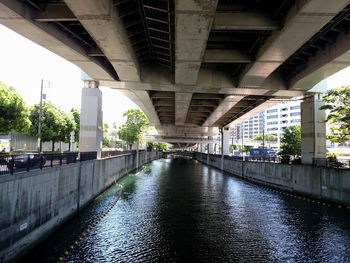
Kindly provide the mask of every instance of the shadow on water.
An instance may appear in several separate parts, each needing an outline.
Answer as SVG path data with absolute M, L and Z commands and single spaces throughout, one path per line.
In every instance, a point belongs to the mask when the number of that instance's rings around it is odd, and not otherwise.
M 118 181 L 123 190 L 119 200 L 102 221 L 64 258 L 64 262 L 350 262 L 350 212 L 323 206 L 286 196 L 244 181 L 193 160 L 185 159 L 166 159 L 152 162 L 142 170 L 124 177 Z M 114 185 L 96 199 L 81 213 L 58 230 L 23 259 L 23 262 L 54 262 L 78 238 L 94 219 L 102 214 L 115 202 L 118 192 Z

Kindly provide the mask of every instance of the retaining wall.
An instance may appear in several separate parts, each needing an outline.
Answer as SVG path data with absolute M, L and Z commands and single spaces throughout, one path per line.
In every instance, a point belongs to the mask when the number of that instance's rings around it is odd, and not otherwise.
M 99 194 L 109 187 L 112 183 L 136 168 L 136 155 L 128 154 L 126 155 L 104 159 L 88 161 L 39 170 L 34 170 L 29 172 L 17 173 L 10 175 L 0 176 L 0 262 L 5 262 L 16 258 L 40 241 L 65 221 L 75 214 Z M 147 152 L 142 151 L 139 155 L 139 165 L 143 164 L 160 157 L 160 152 Z
M 304 165 L 291 165 L 275 163 L 261 162 L 243 162 L 238 160 L 234 160 L 227 156 L 215 155 L 209 155 L 201 153 L 196 153 L 195 158 L 201 162 L 233 174 L 244 179 L 269 186 L 310 196 L 316 198 L 347 205 L 350 205 L 350 170 L 319 167 Z

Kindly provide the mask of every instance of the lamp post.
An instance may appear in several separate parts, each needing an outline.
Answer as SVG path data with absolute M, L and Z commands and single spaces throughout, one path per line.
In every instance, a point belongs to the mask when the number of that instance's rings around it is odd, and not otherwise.
M 39 111 L 38 128 L 38 150 L 40 154 L 42 151 L 42 124 L 43 104 L 43 99 L 46 99 L 46 94 L 43 94 L 44 84 L 44 79 L 41 79 L 40 97 Z M 48 87 L 50 86 L 50 82 L 47 82 L 48 84 L 47 88 Z M 42 97 L 45 95 L 45 98 Z

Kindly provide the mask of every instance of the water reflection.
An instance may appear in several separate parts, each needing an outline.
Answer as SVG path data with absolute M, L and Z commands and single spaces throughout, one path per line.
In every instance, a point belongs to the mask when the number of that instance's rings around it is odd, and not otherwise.
M 326 207 L 285 196 L 243 181 L 192 160 L 184 159 L 154 161 L 141 172 L 124 177 L 119 183 L 123 185 L 123 194 L 109 214 L 96 227 L 64 260 L 68 262 L 282 262 L 350 262 L 350 223 L 349 211 Z M 50 259 L 57 259 L 90 223 L 92 218 L 99 216 L 117 197 L 117 190 L 113 187 L 107 191 L 78 217 L 61 229 L 25 258 L 25 262 L 29 257 L 37 262 L 46 262 Z

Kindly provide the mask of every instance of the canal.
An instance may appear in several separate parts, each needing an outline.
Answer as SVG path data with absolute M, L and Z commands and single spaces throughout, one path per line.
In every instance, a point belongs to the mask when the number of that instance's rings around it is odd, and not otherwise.
M 23 262 L 100 262 L 350 262 L 350 211 L 345 208 L 340 208 L 293 196 L 249 183 L 193 160 L 185 159 L 166 159 L 152 162 L 136 173 L 126 176 L 98 197 L 76 217 L 63 226 L 23 258 Z

